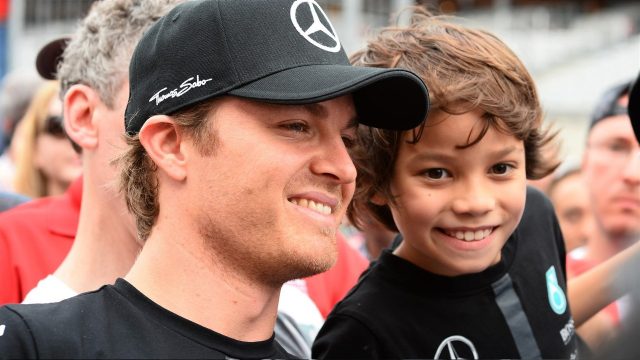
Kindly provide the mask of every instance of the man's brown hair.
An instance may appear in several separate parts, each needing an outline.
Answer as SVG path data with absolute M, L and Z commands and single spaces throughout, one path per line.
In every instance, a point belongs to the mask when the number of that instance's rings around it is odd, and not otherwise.
M 126 136 L 126 141 L 129 146 L 128 150 L 116 161 L 122 168 L 120 179 L 120 188 L 124 195 L 128 210 L 134 215 L 137 227 L 138 239 L 143 242 L 147 239 L 157 219 L 160 210 L 158 194 L 157 166 L 149 156 L 139 140 L 139 135 Z M 178 129 L 184 136 L 192 141 L 202 156 L 209 156 L 213 154 L 216 144 L 216 135 L 213 129 L 212 118 L 215 113 L 216 100 L 198 104 L 172 115 L 171 116 L 177 125 Z
M 518 58 L 503 42 L 488 32 L 456 24 L 451 17 L 434 15 L 419 7 L 414 7 L 410 23 L 406 27 L 394 26 L 385 28 L 367 44 L 366 48 L 352 55 L 351 60 L 354 65 L 387 68 L 401 68 L 411 70 L 421 77 L 429 89 L 430 113 L 443 112 L 450 114 L 462 114 L 477 109 L 484 110 L 484 123 L 479 135 L 469 141 L 464 147 L 472 146 L 480 141 L 491 127 L 512 135 L 524 142 L 527 179 L 539 179 L 551 173 L 558 165 L 554 152 L 542 151 L 547 147 L 556 149 L 554 141 L 557 134 L 542 126 L 543 115 L 538 96 L 532 77 Z M 353 150 L 353 156 L 358 172 L 357 189 L 347 215 L 355 226 L 362 226 L 360 212 L 369 212 L 391 230 L 397 231 L 389 207 L 376 205 L 370 201 L 377 194 L 393 201 L 390 184 L 400 143 L 405 138 L 406 132 L 360 127 L 359 145 Z M 427 121 L 413 131 L 410 143 L 416 143 L 424 130 L 430 126 Z M 545 158 L 547 152 L 553 154 L 551 159 Z

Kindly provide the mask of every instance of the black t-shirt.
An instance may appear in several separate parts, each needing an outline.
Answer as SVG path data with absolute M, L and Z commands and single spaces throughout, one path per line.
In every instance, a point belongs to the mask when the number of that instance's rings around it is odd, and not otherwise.
M 257 342 L 241 342 L 217 333 L 179 316 L 161 307 L 152 301 L 123 279 L 118 279 L 114 285 L 107 285 L 93 292 L 85 293 L 58 303 L 46 304 L 10 305 L 0 308 L 0 358 L 239 358 L 286 358 L 290 357 L 274 339 Z
M 453 277 L 440 276 L 426 271 L 387 251 L 372 265 L 346 297 L 331 312 L 314 343 L 312 351 L 313 358 L 428 358 L 443 359 L 466 358 L 576 358 L 577 344 L 573 322 L 566 297 L 566 290 L 563 240 L 550 202 L 536 190 L 527 191 L 526 207 L 521 223 L 503 247 L 501 261 L 483 272 Z

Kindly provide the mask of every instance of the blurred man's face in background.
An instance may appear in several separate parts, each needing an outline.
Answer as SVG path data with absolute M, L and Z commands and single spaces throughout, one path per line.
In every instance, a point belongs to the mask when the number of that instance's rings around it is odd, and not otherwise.
M 593 221 L 592 209 L 589 200 L 589 192 L 585 182 L 580 172 L 576 172 L 565 176 L 549 189 L 549 196 L 554 205 L 562 232 L 566 247 L 567 252 L 586 244 L 592 231 Z
M 596 224 L 609 238 L 635 240 L 640 236 L 640 147 L 635 138 L 631 124 L 627 115 L 615 115 L 598 122 L 590 131 L 583 161 L 583 169 L 593 207 Z M 626 106 L 628 98 L 621 98 L 621 105 Z

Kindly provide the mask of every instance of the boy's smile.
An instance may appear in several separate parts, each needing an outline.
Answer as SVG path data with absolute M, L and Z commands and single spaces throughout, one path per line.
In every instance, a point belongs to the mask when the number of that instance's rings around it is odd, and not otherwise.
M 468 242 L 473 241 L 477 241 L 482 240 L 490 235 L 493 231 L 494 227 L 489 227 L 487 228 L 465 229 L 438 229 L 440 230 L 449 236 L 454 237 L 459 240 L 463 240 Z
M 391 185 L 392 192 L 395 196 L 395 202 L 385 201 L 391 208 L 394 219 L 404 239 L 395 254 L 433 273 L 449 276 L 480 272 L 499 261 L 502 247 L 516 227 L 523 213 L 526 193 L 525 153 L 523 141 L 491 126 L 479 142 L 471 146 L 465 146 L 477 138 L 486 120 L 480 110 L 459 115 L 451 115 L 440 112 L 433 113 L 429 118 L 422 137 L 417 144 L 403 142 L 399 150 Z

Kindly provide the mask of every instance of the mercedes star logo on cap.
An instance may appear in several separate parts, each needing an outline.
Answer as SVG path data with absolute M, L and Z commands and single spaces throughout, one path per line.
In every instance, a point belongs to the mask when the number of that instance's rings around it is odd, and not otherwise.
M 336 32 L 329 19 L 315 0 L 296 0 L 292 5 L 290 13 L 291 21 L 299 33 L 308 41 L 315 46 L 326 51 L 337 53 L 342 48 Z M 312 15 L 313 23 L 307 26 L 304 30 L 298 19 L 302 15 L 309 12 Z M 330 39 L 321 39 L 324 40 L 330 40 L 328 45 L 320 42 L 321 38 L 317 37 L 315 39 L 311 36 L 319 32 L 320 32 L 327 36 Z M 305 6 L 299 7 L 304 4 L 308 5 L 308 7 Z M 323 17 L 321 21 L 319 14 Z M 327 24 L 330 28 L 329 30 L 325 24 Z

